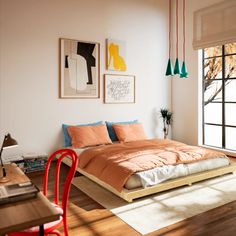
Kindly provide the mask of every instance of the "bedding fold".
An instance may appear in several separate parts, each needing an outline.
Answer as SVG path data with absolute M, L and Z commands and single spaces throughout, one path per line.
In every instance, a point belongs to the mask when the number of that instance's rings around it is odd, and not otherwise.
M 131 175 L 138 172 L 148 170 L 153 168 L 160 167 L 167 165 L 174 165 L 191 163 L 210 158 L 221 157 L 225 156 L 223 153 L 200 147 L 187 145 L 183 143 L 171 140 L 155 139 L 143 140 L 125 143 L 119 143 L 110 145 L 94 147 L 86 150 L 79 155 L 79 167 L 86 172 L 95 176 L 110 185 L 118 191 L 121 192 L 126 182 Z

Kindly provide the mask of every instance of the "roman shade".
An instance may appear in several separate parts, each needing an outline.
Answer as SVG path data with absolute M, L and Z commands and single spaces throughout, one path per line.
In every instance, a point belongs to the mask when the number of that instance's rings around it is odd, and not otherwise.
M 199 49 L 216 46 L 225 44 L 227 43 L 236 42 L 236 0 L 227 0 L 222 2 L 221 2 L 202 9 L 200 9 L 194 12 L 193 40 L 193 49 Z

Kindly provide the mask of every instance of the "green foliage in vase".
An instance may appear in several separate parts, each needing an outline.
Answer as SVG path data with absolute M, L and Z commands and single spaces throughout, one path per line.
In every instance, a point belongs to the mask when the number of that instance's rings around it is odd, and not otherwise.
M 173 121 L 173 113 L 170 111 L 168 110 L 170 109 L 162 108 L 160 110 L 161 117 L 163 121 L 163 126 L 164 138 L 166 139 L 168 135 L 169 131 L 169 127 L 170 127 Z

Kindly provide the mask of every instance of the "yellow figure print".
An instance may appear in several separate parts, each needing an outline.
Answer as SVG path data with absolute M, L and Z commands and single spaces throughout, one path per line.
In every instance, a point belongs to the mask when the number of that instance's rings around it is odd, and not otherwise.
M 119 55 L 119 45 L 112 43 L 109 46 L 108 51 L 109 49 L 109 56 L 108 67 L 109 69 L 113 61 L 113 66 L 114 70 L 126 71 L 126 64 L 122 56 Z

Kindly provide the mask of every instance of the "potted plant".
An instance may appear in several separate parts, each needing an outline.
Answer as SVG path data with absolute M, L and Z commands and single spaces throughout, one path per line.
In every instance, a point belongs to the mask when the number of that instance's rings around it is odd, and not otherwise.
M 160 111 L 161 117 L 163 121 L 163 125 L 164 139 L 166 139 L 168 135 L 169 131 L 169 127 L 171 126 L 173 119 L 173 114 L 170 110 L 169 112 L 169 109 L 164 108 L 160 109 Z

